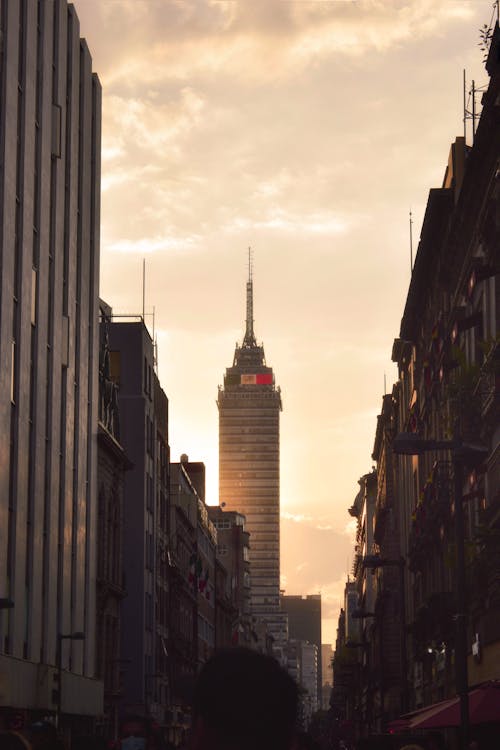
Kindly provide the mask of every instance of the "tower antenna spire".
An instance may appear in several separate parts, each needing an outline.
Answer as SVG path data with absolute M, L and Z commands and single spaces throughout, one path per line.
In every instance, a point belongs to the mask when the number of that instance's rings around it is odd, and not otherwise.
M 413 220 L 412 211 L 410 207 L 409 216 L 409 230 L 410 252 L 410 274 L 412 273 L 413 269 Z
M 252 250 L 250 246 L 248 249 L 248 279 L 246 287 L 246 330 L 243 344 L 246 346 L 252 346 L 256 345 L 256 341 L 253 328 L 253 263 Z

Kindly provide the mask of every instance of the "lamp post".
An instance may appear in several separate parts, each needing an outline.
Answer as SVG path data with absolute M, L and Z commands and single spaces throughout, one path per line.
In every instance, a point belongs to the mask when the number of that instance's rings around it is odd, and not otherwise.
M 79 630 L 69 634 L 57 633 L 57 651 L 56 656 L 58 681 L 58 685 L 56 709 L 56 727 L 59 731 L 60 726 L 62 699 L 62 640 L 77 640 L 81 641 L 85 639 L 85 634 Z
M 469 725 L 467 642 L 466 590 L 465 581 L 465 554 L 464 523 L 462 499 L 464 461 L 466 457 L 486 457 L 488 450 L 484 446 L 463 442 L 456 432 L 452 440 L 444 440 L 426 439 L 415 433 L 400 433 L 393 440 L 392 449 L 395 453 L 403 455 L 418 455 L 429 451 L 446 450 L 451 451 L 454 479 L 454 501 L 456 561 L 456 596 L 457 600 L 456 627 L 455 678 L 460 704 L 460 719 L 461 747 L 466 750 L 468 745 Z

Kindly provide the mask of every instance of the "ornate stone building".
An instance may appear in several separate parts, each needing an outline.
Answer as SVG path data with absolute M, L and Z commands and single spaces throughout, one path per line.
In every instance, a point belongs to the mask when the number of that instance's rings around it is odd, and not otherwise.
M 467 650 L 469 685 L 500 675 L 500 612 L 498 547 L 500 495 L 500 422 L 499 389 L 500 363 L 500 305 L 499 301 L 500 245 L 500 32 L 496 25 L 485 67 L 491 79 L 482 99 L 483 107 L 472 146 L 466 146 L 462 136 L 452 146 L 442 187 L 430 191 L 419 246 L 398 339 L 394 342 L 393 355 L 400 377 L 393 391 L 394 432 L 411 432 L 428 441 L 453 441 L 466 446 L 459 451 L 429 449 L 418 456 L 400 456 L 394 466 L 395 489 L 402 521 L 401 548 L 410 570 L 407 600 L 408 649 L 412 670 L 409 675 L 411 704 L 417 708 L 452 694 L 458 689 L 456 669 L 457 648 Z M 465 646 L 457 643 L 457 615 L 466 621 Z M 457 523 L 457 501 L 463 512 L 463 529 Z M 464 602 L 459 583 L 464 574 L 466 589 Z M 462 560 L 456 554 L 462 547 L 466 551 Z

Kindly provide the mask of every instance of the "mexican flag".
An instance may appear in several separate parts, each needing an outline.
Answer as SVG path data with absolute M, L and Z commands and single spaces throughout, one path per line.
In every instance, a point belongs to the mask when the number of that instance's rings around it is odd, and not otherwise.
M 239 375 L 226 375 L 225 380 L 225 385 L 273 385 L 273 377 L 272 373 L 252 373 L 246 374 L 247 373 Z

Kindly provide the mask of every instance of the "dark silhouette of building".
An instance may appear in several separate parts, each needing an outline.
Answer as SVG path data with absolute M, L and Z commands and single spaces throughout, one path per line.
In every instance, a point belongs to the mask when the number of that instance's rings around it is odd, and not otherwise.
M 198 495 L 182 463 L 172 463 L 170 467 L 170 535 L 169 560 L 170 568 L 170 593 L 169 597 L 170 621 L 168 645 L 170 690 L 169 699 L 171 714 L 169 718 L 170 730 L 170 739 L 175 742 L 180 740 L 182 733 L 188 726 L 189 718 L 186 714 L 186 708 L 190 706 L 192 686 L 197 673 L 198 659 L 198 587 L 196 578 L 197 564 L 197 533 Z
M 350 655 L 347 641 L 336 643 L 333 702 L 344 718 L 355 718 L 353 706 L 361 706 L 358 737 L 366 726 L 385 731 L 389 720 L 411 709 L 411 727 L 418 727 L 420 709 L 457 694 L 466 696 L 468 686 L 497 678 L 500 649 L 499 469 L 500 465 L 499 350 L 500 198 L 500 35 L 498 22 L 493 30 L 485 65 L 491 81 L 482 96 L 482 111 L 470 146 L 462 135 L 451 146 L 443 183 L 430 191 L 398 338 L 393 343 L 392 357 L 398 368 L 398 379 L 391 392 L 383 397 L 372 457 L 376 464 L 376 488 L 370 549 L 362 535 L 361 504 L 356 501 L 350 512 L 359 519 L 354 573 L 362 635 L 357 658 Z M 461 717 L 461 745 L 467 742 L 467 721 Z
M 122 445 L 133 466 L 126 476 L 124 495 L 123 560 L 126 595 L 122 604 L 121 649 L 124 709 L 148 715 L 163 725 L 168 697 L 167 651 L 166 642 L 168 631 L 168 479 L 168 400 L 159 383 L 154 370 L 153 341 L 142 319 L 132 322 L 112 320 L 109 324 L 109 337 L 111 376 L 119 389 L 120 436 Z
M 482 97 L 482 110 L 471 147 L 459 136 L 451 146 L 442 187 L 430 190 L 417 253 L 399 333 L 393 347 L 393 359 L 398 365 L 399 378 L 393 389 L 394 432 L 412 432 L 428 440 L 448 440 L 454 437 L 483 448 L 483 452 L 466 451 L 458 465 L 450 451 L 429 450 L 416 457 L 398 456 L 394 466 L 395 496 L 400 504 L 398 512 L 402 522 L 401 546 L 409 569 L 406 602 L 408 645 L 410 709 L 431 704 L 458 691 L 456 662 L 461 660 L 461 651 L 466 647 L 469 684 L 497 677 L 500 648 L 500 598 L 497 584 L 500 574 L 498 556 L 500 464 L 499 350 L 500 196 L 500 30 L 496 24 L 485 65 L 491 81 Z M 457 622 L 465 617 L 468 629 L 466 646 L 457 646 Z M 457 531 L 455 508 L 460 484 L 464 522 L 462 532 Z M 459 603 L 459 566 L 464 568 L 466 586 L 465 607 Z M 468 552 L 462 565 L 456 556 L 458 533 Z
M 253 326 L 253 283 L 251 269 L 247 285 L 247 309 L 246 330 L 242 345 L 236 347 L 232 366 L 226 369 L 223 388 L 219 387 L 218 399 L 219 417 L 219 502 L 227 509 L 245 514 L 246 528 L 251 534 L 251 600 L 252 614 L 266 622 L 270 633 L 278 643 L 286 638 L 286 623 L 280 612 L 279 590 L 280 580 L 280 509 L 279 416 L 282 406 L 280 389 L 276 387 L 272 368 L 266 365 L 263 346 L 257 344 Z
M 3 705 L 51 714 L 61 702 L 61 724 L 66 726 L 71 713 L 73 724 L 102 713 L 102 682 L 94 680 L 95 671 L 98 369 L 98 313 L 100 202 L 101 90 L 86 43 L 79 37 L 79 22 L 74 7 L 63 0 L 51 3 L 11 0 L 1 3 L 0 12 L 0 269 L 0 459 L 0 597 L 14 605 L 0 616 L 1 701 Z
M 221 586 L 225 586 L 223 570 L 216 574 L 216 530 L 209 518 L 208 509 L 203 500 L 205 493 L 205 465 L 201 462 L 190 462 L 187 455 L 183 453 L 180 463 L 171 463 L 170 472 L 170 619 L 168 648 L 170 672 L 170 700 L 172 736 L 188 727 L 188 714 L 190 707 L 192 685 L 200 666 L 208 660 L 215 649 L 217 624 L 216 607 L 218 595 L 216 585 L 222 574 Z M 228 628 L 222 617 L 223 628 Z
M 230 641 L 225 645 L 252 645 L 251 626 L 250 593 L 250 536 L 245 527 L 245 517 L 240 513 L 233 511 L 227 511 L 218 506 L 208 506 L 209 516 L 217 531 L 217 557 L 228 573 L 227 579 L 229 587 L 228 593 L 234 612 Z
M 120 651 L 121 627 L 121 604 L 125 595 L 123 567 L 123 542 L 124 504 L 123 500 L 125 472 L 132 467 L 120 443 L 118 400 L 118 386 L 111 377 L 108 323 L 112 310 L 101 301 L 99 372 L 98 472 L 97 570 L 96 607 L 96 677 L 104 682 L 104 707 L 101 731 L 104 736 L 117 738 L 120 704 L 122 699 L 121 678 L 122 663 Z

